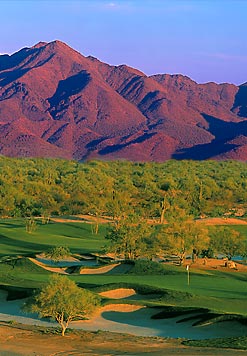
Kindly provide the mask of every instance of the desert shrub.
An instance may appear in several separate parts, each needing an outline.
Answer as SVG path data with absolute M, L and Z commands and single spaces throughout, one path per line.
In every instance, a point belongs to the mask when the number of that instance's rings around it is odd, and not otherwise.
M 55 261 L 60 261 L 58 260 L 63 259 L 71 256 L 71 253 L 68 247 L 62 246 L 56 246 L 45 253 L 45 256 L 50 258 Z

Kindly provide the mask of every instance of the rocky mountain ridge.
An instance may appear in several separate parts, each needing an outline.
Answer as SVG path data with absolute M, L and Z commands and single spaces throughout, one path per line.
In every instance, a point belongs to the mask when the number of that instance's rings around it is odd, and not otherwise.
M 225 83 L 221 84 L 210 83 L 198 84 L 186 76 L 162 74 L 147 76 L 138 70 L 125 65 L 113 66 L 106 64 L 91 56 L 85 57 L 62 42 L 54 41 L 49 43 L 41 42 L 30 48 L 24 48 L 10 56 L 0 55 L 0 154 L 8 156 L 33 157 L 55 157 L 80 160 L 93 159 L 126 159 L 134 161 L 164 161 L 168 159 L 230 159 L 247 160 L 247 82 L 240 86 Z

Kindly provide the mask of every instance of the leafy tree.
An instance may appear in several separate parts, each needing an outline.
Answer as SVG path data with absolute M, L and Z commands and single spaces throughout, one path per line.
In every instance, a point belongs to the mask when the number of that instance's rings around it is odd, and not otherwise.
M 177 254 L 179 256 L 181 265 L 183 263 L 185 258 L 186 254 L 192 253 L 193 258 L 196 258 L 201 250 L 207 248 L 209 243 L 208 231 L 204 226 L 197 223 L 191 218 L 193 217 L 187 215 L 185 210 L 176 207 L 170 212 L 170 216 L 167 217 L 169 221 L 168 226 L 163 228 L 160 234 L 163 234 L 163 239 L 159 237 L 161 241 L 164 251 L 171 253 Z
M 35 217 L 28 217 L 25 219 L 26 223 L 26 231 L 29 233 L 31 233 L 35 231 L 37 226 L 36 222 L 34 218 Z
M 241 233 L 228 227 L 216 227 L 218 228 L 214 228 L 212 233 L 211 240 L 211 245 L 212 249 L 217 251 L 218 253 L 222 253 L 226 255 L 230 261 L 231 259 L 234 255 L 242 255 L 242 256 L 246 254 L 246 242 L 245 237 L 240 234 Z
M 51 276 L 49 283 L 42 288 L 40 292 L 36 295 L 33 303 L 25 308 L 38 313 L 40 317 L 50 317 L 56 320 L 62 329 L 62 336 L 64 336 L 70 322 L 79 318 L 84 318 L 92 312 L 99 304 L 99 297 L 87 290 L 79 288 L 74 281 L 71 281 L 68 277 L 55 274 Z
M 60 260 L 71 256 L 71 253 L 68 247 L 66 246 L 56 246 L 48 251 L 45 255 L 48 257 L 50 257 L 53 261 L 57 261 L 56 262 Z
M 109 251 L 121 256 L 124 256 L 125 259 L 134 260 L 139 257 L 152 257 L 152 250 L 151 246 L 152 242 L 150 228 L 145 221 L 140 221 L 140 217 L 133 215 L 122 220 L 115 222 L 115 224 L 110 227 L 106 236 L 110 241 Z

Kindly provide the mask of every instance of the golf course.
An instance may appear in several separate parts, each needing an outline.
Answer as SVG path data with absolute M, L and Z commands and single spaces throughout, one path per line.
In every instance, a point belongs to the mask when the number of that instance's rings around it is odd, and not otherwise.
M 100 306 L 87 320 L 75 320 L 70 323 L 69 330 L 91 332 L 112 332 L 121 334 L 125 333 L 140 337 L 177 338 L 190 345 L 194 339 L 195 346 L 209 346 L 218 340 L 217 346 L 246 349 L 247 321 L 246 303 L 247 287 L 247 265 L 236 261 L 234 269 L 226 267 L 223 259 L 199 259 L 194 263 L 188 258 L 181 267 L 172 261 L 154 262 L 146 260 L 128 261 L 115 259 L 105 252 L 110 241 L 105 239 L 107 223 L 100 223 L 98 234 L 92 234 L 92 222 L 77 218 L 70 217 L 51 220 L 44 225 L 38 218 L 36 229 L 31 233 L 27 233 L 25 219 L 1 219 L 0 224 L 0 292 L 0 320 L 11 327 L 20 323 L 34 328 L 56 329 L 59 324 L 49 319 L 39 318 L 38 314 L 27 312 L 22 307 L 32 295 L 49 281 L 50 276 L 56 274 L 63 275 L 73 281 L 81 288 L 89 290 L 100 298 Z M 66 246 L 70 252 L 70 257 L 53 260 L 48 253 L 53 247 Z M 247 235 L 246 225 L 231 225 L 236 229 Z

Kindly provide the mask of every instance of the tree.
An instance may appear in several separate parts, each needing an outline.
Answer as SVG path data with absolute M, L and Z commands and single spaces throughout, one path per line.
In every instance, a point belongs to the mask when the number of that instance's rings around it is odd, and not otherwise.
M 36 229 L 36 222 L 34 218 L 35 217 L 30 216 L 32 217 L 28 217 L 25 219 L 26 223 L 26 232 L 31 233 L 35 231 Z
M 45 255 L 53 260 L 53 261 L 58 262 L 60 260 L 71 256 L 71 253 L 68 247 L 66 246 L 57 246 L 55 247 L 54 247 L 48 251 L 47 251 Z
M 180 263 L 182 264 L 184 260 L 187 253 L 192 253 L 193 261 L 195 260 L 201 250 L 207 248 L 209 244 L 209 240 L 208 231 L 204 226 L 195 222 L 191 217 L 186 214 L 185 210 L 175 207 L 172 209 L 168 218 L 169 223 L 167 227 L 165 227 L 160 231 L 163 235 L 163 240 L 161 243 L 166 251 L 174 253 L 178 255 L 180 259 Z
M 42 288 L 40 292 L 36 295 L 33 303 L 28 308 L 33 312 L 37 312 L 40 317 L 50 317 L 56 320 L 62 328 L 62 335 L 63 337 L 71 321 L 80 318 L 85 318 L 85 316 L 90 314 L 99 304 L 99 297 L 91 292 L 80 288 L 71 280 L 67 277 L 56 274 L 51 276 L 49 283 Z
M 139 216 L 133 215 L 126 218 L 115 222 L 109 229 L 106 238 L 110 240 L 109 252 L 110 251 L 116 254 L 124 256 L 125 259 L 133 260 L 139 257 L 151 257 L 152 252 L 151 243 L 150 245 L 151 237 L 151 232 L 150 228 L 145 221 L 140 220 Z
M 244 236 L 239 233 L 239 232 L 228 227 L 219 227 L 214 229 L 211 238 L 211 245 L 213 249 L 220 253 L 226 254 L 229 260 L 235 255 L 239 254 L 240 255 L 245 255 L 246 251 L 246 241 Z

